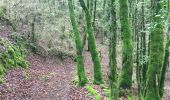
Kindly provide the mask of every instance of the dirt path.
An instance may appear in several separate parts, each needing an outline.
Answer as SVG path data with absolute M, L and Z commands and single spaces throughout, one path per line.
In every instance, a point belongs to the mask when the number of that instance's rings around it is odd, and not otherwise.
M 75 73 L 75 67 L 74 69 L 75 63 L 71 60 L 67 59 L 64 61 L 63 62 L 61 61 L 57 58 L 49 58 L 45 59 L 39 56 L 35 55 L 30 55 L 28 58 L 31 64 L 30 68 L 26 70 L 22 69 L 10 70 L 6 76 L 5 84 L 4 82 L 1 86 L 0 84 L 0 100 L 68 100 L 69 98 L 69 94 L 70 84 L 72 81 L 74 77 Z

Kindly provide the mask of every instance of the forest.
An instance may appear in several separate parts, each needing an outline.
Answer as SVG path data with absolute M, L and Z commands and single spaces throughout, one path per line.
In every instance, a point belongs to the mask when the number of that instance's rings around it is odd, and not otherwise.
M 170 54 L 169 50 L 170 42 L 170 0 L 0 0 L 0 100 L 170 100 L 170 63 L 169 58 Z

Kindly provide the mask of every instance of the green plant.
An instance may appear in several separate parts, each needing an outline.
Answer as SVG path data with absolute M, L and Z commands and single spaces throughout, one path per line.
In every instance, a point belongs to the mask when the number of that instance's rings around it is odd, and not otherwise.
M 0 52 L 0 83 L 4 82 L 3 81 L 4 76 L 7 69 L 22 67 L 23 68 L 28 68 L 29 64 L 28 61 L 25 60 L 25 55 L 24 51 L 25 53 L 24 47 L 22 47 L 16 43 L 14 43 L 10 41 L 7 39 L 5 39 L 1 38 L 0 41 L 0 47 L 1 45 L 4 49 L 4 50 Z
M 102 100 L 102 98 L 100 94 L 94 89 L 92 89 L 94 88 L 88 85 L 87 87 L 86 85 L 86 89 L 94 96 L 95 96 L 96 100 Z
M 135 100 L 135 96 L 133 95 L 129 96 L 128 95 L 128 100 Z

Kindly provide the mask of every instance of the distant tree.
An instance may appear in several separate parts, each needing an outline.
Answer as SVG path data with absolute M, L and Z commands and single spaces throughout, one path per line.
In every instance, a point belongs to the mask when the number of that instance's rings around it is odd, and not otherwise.
M 85 73 L 84 63 L 84 59 L 82 55 L 83 48 L 82 47 L 82 43 L 80 35 L 80 32 L 77 25 L 75 17 L 73 2 L 73 0 L 68 0 L 69 9 L 70 13 L 70 17 L 72 25 L 74 31 L 75 39 L 76 46 L 77 56 L 77 73 L 79 81 L 79 85 L 82 86 L 83 86 L 87 83 L 87 79 Z

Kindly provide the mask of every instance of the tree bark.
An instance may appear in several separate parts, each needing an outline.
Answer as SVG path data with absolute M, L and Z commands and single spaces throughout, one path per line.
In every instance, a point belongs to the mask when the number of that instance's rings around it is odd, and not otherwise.
M 90 50 L 90 54 L 91 52 L 92 59 L 94 66 L 94 84 L 100 84 L 104 83 L 103 74 L 101 69 L 101 65 L 98 50 L 97 52 L 96 42 L 93 30 L 92 23 L 92 18 L 89 10 L 86 6 L 84 2 L 84 0 L 79 0 L 80 3 L 82 8 L 83 8 L 84 11 L 86 16 L 86 21 L 87 27 L 88 39 Z
M 131 89 L 132 85 L 132 58 L 133 51 L 132 36 L 131 28 L 129 23 L 129 19 L 128 4 L 128 0 L 119 0 L 120 6 L 120 16 L 121 30 L 122 46 L 122 71 L 120 83 L 120 88 L 124 90 L 127 89 Z
M 118 71 L 117 67 L 116 54 L 116 50 L 117 34 L 117 30 L 116 15 L 116 7 L 115 0 L 111 0 L 111 36 L 110 40 L 109 55 L 109 59 L 110 73 L 109 77 L 110 83 L 110 99 L 113 100 L 118 100 L 119 93 L 118 92 Z
M 82 43 L 80 35 L 80 30 L 79 32 L 77 24 L 76 22 L 74 10 L 73 6 L 73 2 L 72 0 L 68 0 L 69 9 L 70 13 L 70 17 L 72 25 L 74 31 L 75 39 L 76 46 L 77 56 L 77 73 L 80 87 L 81 86 L 83 86 L 87 83 L 87 79 L 85 73 L 84 63 L 84 59 L 82 55 L 83 48 L 82 47 Z

